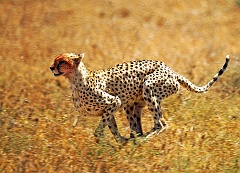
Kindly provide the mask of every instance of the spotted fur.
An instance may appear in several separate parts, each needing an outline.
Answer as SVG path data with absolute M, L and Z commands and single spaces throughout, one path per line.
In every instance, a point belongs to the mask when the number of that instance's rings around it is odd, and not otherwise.
M 98 115 L 102 117 L 98 127 L 95 132 L 95 136 L 99 137 L 99 136 L 103 135 L 103 129 L 107 125 L 118 142 L 126 142 L 127 138 L 122 137 L 119 132 L 117 126 L 114 116 L 114 113 L 122 107 L 125 108 L 124 109 L 131 128 L 130 137 L 134 137 L 136 135 L 143 135 L 141 120 L 142 110 L 145 105 L 147 105 L 149 110 L 152 112 L 154 121 L 152 132 L 164 131 L 167 127 L 166 121 L 164 120 L 160 106 L 162 100 L 167 97 L 178 92 L 181 85 L 190 91 L 200 93 L 207 91 L 217 80 L 223 73 L 226 69 L 229 61 L 229 56 L 226 57 L 226 62 L 220 71 L 214 76 L 212 80 L 202 87 L 197 87 L 184 77 L 176 73 L 162 62 L 152 60 L 148 60 L 125 62 L 104 70 L 88 71 L 82 61 L 84 54 L 64 53 L 66 54 L 57 55 L 53 64 L 50 68 L 55 76 L 64 76 L 69 80 L 72 93 L 73 102 L 77 110 L 84 115 Z

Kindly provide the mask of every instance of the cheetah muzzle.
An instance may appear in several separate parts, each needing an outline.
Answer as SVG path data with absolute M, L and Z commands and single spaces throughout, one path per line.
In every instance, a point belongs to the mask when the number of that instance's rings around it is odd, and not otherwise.
M 146 105 L 152 114 L 154 122 L 151 132 L 146 134 L 151 134 L 164 131 L 167 127 L 166 121 L 164 119 L 160 105 L 163 99 L 177 92 L 181 85 L 191 92 L 202 93 L 208 90 L 217 80 L 227 68 L 229 61 L 229 56 L 226 57 L 226 62 L 220 70 L 205 86 L 199 87 L 193 84 L 186 78 L 176 73 L 162 62 L 152 60 L 148 60 L 125 62 L 106 69 L 93 71 L 87 70 L 82 61 L 84 57 L 84 54 L 65 53 L 56 56 L 53 64 L 50 68 L 54 75 L 55 76 L 65 76 L 69 81 L 74 105 L 79 112 L 84 115 L 98 115 L 102 117 L 100 122 L 95 132 L 95 136 L 98 138 L 103 135 L 104 127 L 108 126 L 111 132 L 114 136 L 117 142 L 125 143 L 128 139 L 120 135 L 114 116 L 114 113 L 121 108 L 124 108 L 130 127 L 130 139 L 136 136 L 143 136 L 142 125 L 141 121 L 142 109 Z

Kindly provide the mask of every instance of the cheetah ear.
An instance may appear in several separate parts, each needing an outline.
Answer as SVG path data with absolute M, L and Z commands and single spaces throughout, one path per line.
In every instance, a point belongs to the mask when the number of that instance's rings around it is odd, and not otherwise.
M 84 53 L 80 54 L 78 54 L 78 57 L 81 61 L 84 57 Z
M 69 60 L 73 61 L 78 67 L 79 64 L 82 60 L 84 56 L 84 53 L 80 54 L 70 53 L 68 55 Z

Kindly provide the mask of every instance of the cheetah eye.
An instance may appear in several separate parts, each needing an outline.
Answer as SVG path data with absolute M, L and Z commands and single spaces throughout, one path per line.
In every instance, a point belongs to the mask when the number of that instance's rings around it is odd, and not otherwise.
M 59 66 L 65 63 L 65 61 L 59 61 L 58 66 Z

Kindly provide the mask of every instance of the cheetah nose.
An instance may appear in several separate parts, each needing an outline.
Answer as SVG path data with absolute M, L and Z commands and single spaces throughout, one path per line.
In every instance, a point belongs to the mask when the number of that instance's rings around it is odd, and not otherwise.
M 54 68 L 55 67 L 50 67 L 50 71 L 51 69 L 53 72 Z

